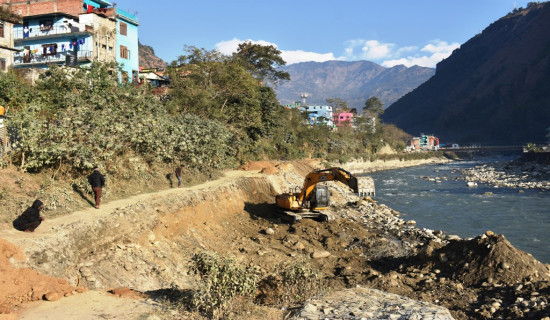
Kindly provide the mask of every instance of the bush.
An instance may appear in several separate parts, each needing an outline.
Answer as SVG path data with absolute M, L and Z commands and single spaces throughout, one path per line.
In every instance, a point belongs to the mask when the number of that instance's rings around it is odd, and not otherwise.
M 231 146 L 233 132 L 220 122 L 202 119 L 194 115 L 170 115 L 160 101 L 146 89 L 140 88 L 130 85 L 118 85 L 115 76 L 109 75 L 109 65 L 94 64 L 91 70 L 77 69 L 68 75 L 66 69 L 54 68 L 50 69 L 49 75 L 38 82 L 34 89 L 36 98 L 15 110 L 7 124 L 13 143 L 13 156 L 16 163 L 26 170 L 35 172 L 47 168 L 68 165 L 77 173 L 91 168 L 97 164 L 102 164 L 111 173 L 116 173 L 121 159 L 126 155 L 136 156 L 149 163 L 160 162 L 174 162 L 183 163 L 189 167 L 227 168 L 235 165 L 235 153 Z
M 193 256 L 192 261 L 192 269 L 199 279 L 197 289 L 193 292 L 191 300 L 191 305 L 193 309 L 210 318 L 222 318 L 231 312 L 231 302 L 236 298 L 250 298 L 257 289 L 258 276 L 253 268 L 240 265 L 233 259 L 222 257 L 215 253 L 202 252 Z

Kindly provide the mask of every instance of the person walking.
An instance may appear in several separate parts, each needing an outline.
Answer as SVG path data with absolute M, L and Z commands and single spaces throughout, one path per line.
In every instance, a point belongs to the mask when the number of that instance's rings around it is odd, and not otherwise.
M 94 169 L 93 173 L 88 177 L 88 181 L 90 184 L 94 193 L 95 201 L 95 208 L 99 210 L 101 196 L 102 194 L 102 188 L 104 187 L 105 183 L 105 179 L 103 175 L 99 172 L 99 168 L 96 166 Z
M 181 176 L 183 168 L 181 164 L 175 169 L 175 175 L 178 181 L 178 188 L 181 188 L 181 181 L 182 183 Z
M 40 216 L 40 211 L 43 207 L 43 203 L 39 200 L 35 200 L 31 207 L 27 208 L 22 214 L 13 221 L 14 228 L 20 231 L 29 232 L 34 232 L 35 230 L 45 219 L 43 216 Z

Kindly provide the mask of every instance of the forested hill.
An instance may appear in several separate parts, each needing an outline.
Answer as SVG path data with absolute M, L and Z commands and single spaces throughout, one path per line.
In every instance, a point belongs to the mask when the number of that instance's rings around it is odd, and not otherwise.
M 150 46 L 144 45 L 140 43 L 139 44 L 139 66 L 145 68 L 149 68 L 166 67 L 167 63 L 160 58 L 155 55 L 154 49 Z
M 550 2 L 530 3 L 527 9 L 516 10 L 495 22 L 461 46 L 448 58 L 437 65 L 436 74 L 428 81 L 390 106 L 382 117 L 386 122 L 393 123 L 411 134 L 433 133 L 446 142 L 497 144 L 522 144 L 528 142 L 543 142 L 550 122 Z
M 347 102 L 349 107 L 363 108 L 365 101 L 372 96 L 378 97 L 386 107 L 402 96 L 430 78 L 435 72 L 433 68 L 417 67 L 407 68 L 401 65 L 390 68 L 386 68 L 372 62 L 364 61 L 347 62 L 343 61 L 330 61 L 322 63 L 312 62 L 297 63 L 281 68 L 290 74 L 291 81 L 277 87 L 277 96 L 282 104 L 292 103 L 300 100 L 301 93 L 307 93 L 311 96 L 307 99 L 308 104 L 326 104 L 326 98 L 340 98 Z

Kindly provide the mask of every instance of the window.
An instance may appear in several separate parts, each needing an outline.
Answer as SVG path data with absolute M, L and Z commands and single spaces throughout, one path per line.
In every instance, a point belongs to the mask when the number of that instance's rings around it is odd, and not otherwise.
M 4 59 L 0 59 L 0 71 L 5 71 L 6 69 L 6 60 Z
M 120 34 L 126 36 L 127 36 L 127 24 L 123 22 L 120 22 Z
M 126 46 L 121 45 L 120 48 L 120 57 L 126 59 L 128 59 L 129 53 L 129 52 Z
M 53 29 L 53 20 L 40 20 L 39 22 L 40 26 L 40 30 L 43 31 L 48 31 Z
M 43 56 L 56 55 L 57 51 L 57 44 L 44 44 L 46 45 L 42 45 L 42 50 Z
M 2 22 L 0 22 L 0 37 L 4 37 L 4 23 Z

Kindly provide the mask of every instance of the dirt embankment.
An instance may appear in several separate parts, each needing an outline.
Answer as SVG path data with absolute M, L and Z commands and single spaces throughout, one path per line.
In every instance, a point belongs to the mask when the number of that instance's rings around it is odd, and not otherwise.
M 151 296 L 167 288 L 192 288 L 194 280 L 189 274 L 188 261 L 195 251 L 206 250 L 233 256 L 244 263 L 258 266 L 264 278 L 276 272 L 281 263 L 300 261 L 316 266 L 330 290 L 362 285 L 441 305 L 449 309 L 456 319 L 492 318 L 513 319 L 525 317 L 543 318 L 550 315 L 549 304 L 548 268 L 525 253 L 512 247 L 504 237 L 490 233 L 470 240 L 464 240 L 446 236 L 443 232 L 416 228 L 412 223 L 399 219 L 399 213 L 385 206 L 361 200 L 339 183 L 330 184 L 334 205 L 330 210 L 338 219 L 323 223 L 306 219 L 292 225 L 280 219 L 273 204 L 273 195 L 302 184 L 304 176 L 319 165 L 319 163 L 250 163 L 240 171 L 228 172 L 224 178 L 190 188 L 172 189 L 107 203 L 100 210 L 90 209 L 46 221 L 34 234 L 19 233 L 11 230 L 0 230 L 0 237 L 20 247 L 28 259 L 21 261 L 12 260 L 13 268 L 31 268 L 49 276 L 66 279 L 70 285 L 102 290 L 118 287 L 129 287 Z M 263 307 L 275 319 L 285 316 L 279 308 Z M 269 286 L 260 289 L 264 304 L 271 301 Z M 20 305 L 19 301 L 8 304 L 8 308 Z

